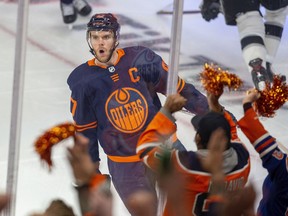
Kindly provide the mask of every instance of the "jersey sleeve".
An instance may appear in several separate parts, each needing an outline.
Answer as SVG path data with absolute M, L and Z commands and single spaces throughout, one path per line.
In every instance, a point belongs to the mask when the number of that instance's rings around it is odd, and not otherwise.
M 98 144 L 97 129 L 97 120 L 94 112 L 90 105 L 89 101 L 89 97 L 85 94 L 83 87 L 82 89 L 78 84 L 77 88 L 72 89 L 71 91 L 70 106 L 70 110 L 74 120 L 77 132 L 81 133 L 85 136 L 90 139 L 89 148 L 89 153 L 91 157 L 94 162 L 99 161 L 100 161 L 99 154 Z
M 258 117 L 252 107 L 246 111 L 244 116 L 238 123 L 241 129 L 246 136 L 259 154 L 263 165 L 268 171 L 272 176 L 276 177 L 280 180 L 283 175 L 287 177 L 288 167 L 288 162 L 287 155 L 282 152 L 278 147 L 276 140 L 267 132 L 262 124 L 259 120 Z
M 201 92 L 196 89 L 194 85 L 187 83 L 181 78 L 178 75 L 177 88 L 177 92 L 179 93 L 188 100 L 185 107 L 186 109 L 195 114 L 203 114 L 207 112 L 209 108 L 208 104 L 207 99 Z M 155 88 L 155 91 L 164 95 L 166 95 L 167 84 L 168 74 L 168 66 L 165 62 L 159 55 L 152 51 L 149 49 L 145 51 L 152 53 L 148 56 L 153 56 L 153 64 L 154 69 L 147 71 L 141 73 L 146 82 L 151 82 Z
M 203 95 L 200 91 L 195 88 L 195 86 L 189 83 L 187 83 L 182 79 L 179 76 L 178 81 L 178 86 L 184 86 L 181 88 L 177 88 L 178 93 L 179 93 L 188 100 L 185 106 L 186 109 L 195 114 L 204 114 L 208 112 L 209 108 L 209 107 L 206 96 Z

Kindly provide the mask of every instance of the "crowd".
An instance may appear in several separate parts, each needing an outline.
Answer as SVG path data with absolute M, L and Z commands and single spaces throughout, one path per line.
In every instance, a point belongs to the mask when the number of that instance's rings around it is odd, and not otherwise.
M 256 216 L 255 210 L 255 191 L 252 185 L 246 185 L 250 163 L 248 152 L 238 138 L 231 140 L 231 126 L 234 127 L 233 123 L 224 117 L 225 110 L 219 108 L 217 97 L 208 94 L 209 104 L 214 104 L 208 113 L 191 119 L 196 130 L 195 143 L 199 150 L 195 152 L 168 148 L 165 142 L 176 128 L 172 114 L 180 110 L 187 101 L 179 94 L 168 96 L 164 105 L 142 134 L 137 145 L 137 153 L 142 160 L 155 174 L 160 192 L 164 194 L 167 200 L 163 215 L 206 215 L 221 216 L 236 215 Z M 244 115 L 237 124 L 250 141 L 262 160 L 263 167 L 267 169 L 268 173 L 263 184 L 263 196 L 257 208 L 257 215 L 278 216 L 288 214 L 288 191 L 287 182 L 288 178 L 287 163 L 287 154 L 279 149 L 276 141 L 262 125 L 253 108 L 253 104 L 260 96 L 258 90 L 252 88 L 243 98 L 243 111 Z M 74 184 L 75 191 L 78 195 L 82 215 L 89 216 L 113 216 L 113 199 L 110 189 L 110 176 L 95 172 L 95 166 L 89 153 L 89 139 L 78 133 L 75 136 L 74 146 L 68 148 L 68 158 L 74 178 Z M 159 203 L 152 192 L 145 190 L 139 190 L 134 192 L 128 197 L 127 202 L 131 215 L 140 216 L 156 216 L 157 212 L 152 206 Z M 43 213 L 35 213 L 30 216 L 75 215 L 72 208 L 63 201 L 54 199 Z M 9 195 L 0 195 L 0 211 L 9 203 Z M 206 212 L 199 212 L 199 208 Z M 212 125 L 206 126 L 212 121 Z

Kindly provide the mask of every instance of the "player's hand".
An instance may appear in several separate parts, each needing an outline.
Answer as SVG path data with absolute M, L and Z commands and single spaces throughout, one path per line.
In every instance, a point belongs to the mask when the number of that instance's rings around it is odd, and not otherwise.
M 209 21 L 213 19 L 217 18 L 217 17 L 220 12 L 220 8 L 221 6 L 219 1 L 211 0 L 203 0 L 202 4 L 200 6 L 201 13 L 204 20 Z
M 211 173 L 212 175 L 220 173 L 224 174 L 222 170 L 223 164 L 223 153 L 226 147 L 228 140 L 225 134 L 225 133 L 224 129 L 220 128 L 219 128 L 212 133 L 208 143 L 208 153 L 207 157 L 203 158 L 201 158 L 201 163 L 204 169 Z
M 260 93 L 257 89 L 251 89 L 246 92 L 246 96 L 244 98 L 242 102 L 243 104 L 248 103 L 252 103 L 256 101 L 256 100 L 260 98 L 261 94 Z
M 174 95 L 169 95 L 166 99 L 166 101 L 164 105 L 164 107 L 168 112 L 173 113 L 177 111 L 181 110 L 186 103 L 187 101 L 188 100 L 184 98 L 184 97 L 179 94 L 172 94 Z

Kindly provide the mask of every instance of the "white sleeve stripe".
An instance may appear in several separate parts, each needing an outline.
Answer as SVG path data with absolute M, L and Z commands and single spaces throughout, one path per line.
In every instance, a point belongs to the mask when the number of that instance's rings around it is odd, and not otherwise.
M 147 155 L 143 157 L 143 161 L 146 166 L 151 169 L 153 169 L 149 166 L 148 159 L 148 155 Z
M 268 153 L 273 150 L 277 148 L 277 147 L 278 146 L 276 142 L 275 144 L 271 146 L 261 153 L 260 155 L 261 159 L 263 157 Z
M 161 142 L 153 142 L 151 143 L 144 143 L 137 147 L 136 150 L 137 155 L 141 150 L 151 147 L 156 147 L 162 144 Z
M 263 140 L 267 137 L 271 135 L 268 133 L 267 133 L 263 135 L 256 140 L 253 144 L 254 147 Z

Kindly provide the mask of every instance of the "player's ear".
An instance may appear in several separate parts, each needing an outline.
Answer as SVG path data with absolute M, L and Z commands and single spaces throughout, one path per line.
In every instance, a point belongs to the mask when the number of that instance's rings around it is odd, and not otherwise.
M 119 45 L 119 41 L 117 40 L 115 43 L 115 48 Z

